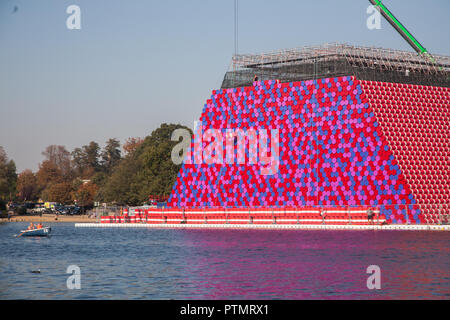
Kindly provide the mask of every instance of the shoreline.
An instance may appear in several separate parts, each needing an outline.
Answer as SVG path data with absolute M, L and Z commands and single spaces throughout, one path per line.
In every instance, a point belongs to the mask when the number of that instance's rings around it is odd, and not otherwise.
M 0 221 L 1 223 L 10 222 L 30 222 L 37 223 L 41 222 L 62 223 L 94 223 L 98 222 L 98 218 L 92 218 L 87 215 L 80 215 L 72 216 L 60 215 L 56 216 L 55 214 L 43 214 L 42 216 L 38 215 L 19 215 L 21 216 L 15 215 L 11 216 L 9 220 L 6 218 L 1 218 Z

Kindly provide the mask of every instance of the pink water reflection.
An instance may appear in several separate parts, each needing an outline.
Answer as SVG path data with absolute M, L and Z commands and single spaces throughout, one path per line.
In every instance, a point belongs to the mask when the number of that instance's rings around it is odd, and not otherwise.
M 223 299 L 449 299 L 450 279 L 449 238 L 448 233 L 430 232 L 410 232 L 388 231 L 376 232 L 340 231 L 212 230 L 185 230 L 182 235 L 186 254 L 192 258 L 186 261 L 185 274 L 193 288 L 192 296 L 186 298 Z M 366 268 L 374 264 L 381 267 L 382 290 L 369 290 L 366 286 L 367 277 Z

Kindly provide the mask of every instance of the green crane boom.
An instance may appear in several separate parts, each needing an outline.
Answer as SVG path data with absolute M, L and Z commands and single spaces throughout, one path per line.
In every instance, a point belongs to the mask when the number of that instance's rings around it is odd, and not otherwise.
M 418 54 L 427 58 L 432 62 L 435 63 L 435 61 L 431 55 L 428 52 L 425 47 L 420 44 L 420 43 L 386 7 L 380 0 L 368 0 L 372 5 L 378 8 L 380 12 L 383 16 L 411 46 Z

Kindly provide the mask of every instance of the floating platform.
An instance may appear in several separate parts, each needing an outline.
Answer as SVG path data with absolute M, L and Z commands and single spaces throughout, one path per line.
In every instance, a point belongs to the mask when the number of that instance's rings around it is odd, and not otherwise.
M 281 229 L 322 230 L 399 230 L 444 231 L 450 231 L 450 225 L 404 225 L 400 224 L 386 225 L 327 225 L 285 224 L 260 225 L 250 224 L 159 224 L 137 223 L 76 223 L 74 227 L 81 228 L 144 228 L 167 229 Z
M 380 216 L 380 211 L 375 208 L 363 208 L 359 207 L 353 208 L 336 207 L 332 208 L 318 208 L 307 207 L 303 208 L 215 208 L 193 209 L 163 208 L 165 209 L 149 208 L 135 208 L 130 210 L 135 212 L 128 212 L 128 209 L 124 210 L 124 214 L 120 216 L 103 216 L 100 220 L 101 223 L 120 224 L 134 223 L 155 224 L 181 224 L 185 225 L 204 224 L 233 225 L 237 224 L 250 225 L 296 225 L 300 224 L 305 225 L 366 225 L 370 224 L 377 225 L 386 224 L 386 220 L 384 216 Z M 368 215 L 370 209 L 373 214 L 371 222 Z

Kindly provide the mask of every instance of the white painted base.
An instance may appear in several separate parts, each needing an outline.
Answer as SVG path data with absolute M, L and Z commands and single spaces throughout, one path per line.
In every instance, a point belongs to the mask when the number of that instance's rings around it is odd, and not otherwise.
M 167 229 L 165 228 L 192 229 L 304 229 L 343 230 L 421 230 L 444 231 L 450 231 L 450 225 L 408 225 L 396 224 L 380 226 L 378 225 L 308 225 L 294 224 L 290 225 L 274 224 L 263 225 L 251 224 L 156 224 L 134 223 L 76 223 L 75 227 L 107 228 L 154 228 Z

